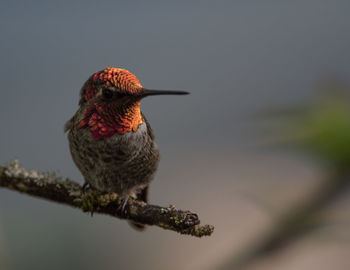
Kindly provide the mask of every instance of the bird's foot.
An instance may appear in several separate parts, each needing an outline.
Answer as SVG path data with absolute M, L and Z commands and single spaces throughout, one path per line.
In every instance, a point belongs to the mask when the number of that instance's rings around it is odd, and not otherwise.
M 121 198 L 120 201 L 120 205 L 119 205 L 117 210 L 123 215 L 126 215 L 127 213 L 126 205 L 127 205 L 129 199 L 129 195 L 126 196 Z
M 86 194 L 88 191 L 92 189 L 91 185 L 87 182 L 86 181 L 83 185 L 81 190 L 82 194 Z

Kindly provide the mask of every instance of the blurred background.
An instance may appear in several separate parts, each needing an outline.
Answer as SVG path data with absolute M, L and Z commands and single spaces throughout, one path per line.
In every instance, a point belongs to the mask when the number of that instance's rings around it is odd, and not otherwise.
M 350 197 L 345 185 L 337 185 L 347 172 L 347 155 L 340 161 L 336 157 L 340 149 L 347 150 L 347 135 L 339 147 L 337 134 L 342 134 L 347 121 L 341 122 L 336 134 L 314 142 L 305 131 L 297 146 L 276 147 L 277 142 L 285 141 L 285 130 L 295 143 L 294 131 L 304 130 L 310 123 L 299 120 L 313 113 L 313 101 L 326 90 L 328 97 L 339 91 L 346 97 L 350 75 L 350 2 L 318 0 L 302 1 L 28 1 L 4 1 L 0 2 L 0 78 L 2 83 L 0 93 L 0 120 L 2 127 L 0 142 L 0 164 L 4 165 L 17 158 L 25 168 L 53 171 L 82 183 L 83 179 L 71 158 L 62 125 L 76 112 L 80 87 L 91 74 L 108 66 L 123 67 L 134 73 L 145 87 L 157 89 L 181 89 L 191 91 L 191 96 L 149 98 L 143 101 L 142 110 L 152 125 L 162 156 L 158 172 L 151 186 L 151 203 L 165 206 L 170 204 L 199 213 L 202 223 L 215 224 L 215 233 L 210 237 L 199 239 L 152 227 L 142 233 L 132 230 L 125 221 L 101 215 L 90 216 L 75 209 L 0 189 L 0 270 L 29 269 L 179 269 L 348 269 L 350 252 Z M 283 128 L 290 120 L 287 108 L 299 108 L 293 124 Z M 272 129 L 266 118 L 287 114 Z M 325 110 L 332 115 L 323 125 L 332 130 L 333 110 L 337 105 Z M 335 142 L 335 150 L 319 151 L 329 141 Z M 342 104 L 344 109 L 334 115 L 346 120 L 347 104 Z M 316 107 L 328 108 L 328 98 L 323 99 Z M 323 183 L 330 184 L 331 188 L 323 188 Z M 328 190 L 335 191 L 327 197 Z

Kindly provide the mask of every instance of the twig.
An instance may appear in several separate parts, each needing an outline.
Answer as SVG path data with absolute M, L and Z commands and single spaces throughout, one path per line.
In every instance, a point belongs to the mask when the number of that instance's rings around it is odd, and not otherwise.
M 45 173 L 34 170 L 27 170 L 21 167 L 17 161 L 14 161 L 6 167 L 0 167 L 0 187 L 8 188 L 23 193 L 44 199 L 82 209 L 85 212 L 106 214 L 111 216 L 129 220 L 139 223 L 158 226 L 164 229 L 176 231 L 181 234 L 185 234 L 198 237 L 209 236 L 213 233 L 214 227 L 210 225 L 199 226 L 200 222 L 198 215 L 189 211 L 177 210 L 174 206 L 164 207 L 149 204 L 129 198 L 124 211 L 120 211 L 121 202 L 116 193 L 104 194 L 93 191 L 82 192 L 82 185 L 68 179 L 64 180 L 52 173 Z

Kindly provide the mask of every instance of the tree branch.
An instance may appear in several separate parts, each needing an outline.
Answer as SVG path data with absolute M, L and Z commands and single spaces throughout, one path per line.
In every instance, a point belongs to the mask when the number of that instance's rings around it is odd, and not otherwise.
M 90 190 L 86 192 L 82 192 L 82 185 L 68 179 L 63 180 L 54 173 L 46 173 L 33 170 L 27 170 L 21 167 L 17 161 L 14 161 L 6 167 L 0 167 L 0 187 L 8 188 L 23 193 L 44 199 L 82 209 L 85 212 L 106 214 L 111 216 L 129 220 L 139 223 L 158 226 L 164 229 L 176 231 L 181 234 L 185 234 L 198 237 L 209 236 L 213 233 L 214 227 L 210 225 L 199 226 L 200 222 L 198 215 L 189 211 L 177 210 L 174 206 L 164 207 L 149 204 L 129 198 L 124 211 L 120 211 L 121 201 L 116 193 L 104 194 Z

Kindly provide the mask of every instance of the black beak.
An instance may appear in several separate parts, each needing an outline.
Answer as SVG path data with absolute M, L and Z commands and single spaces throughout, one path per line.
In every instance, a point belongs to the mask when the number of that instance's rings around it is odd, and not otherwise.
M 147 96 L 158 95 L 186 95 L 190 93 L 185 91 L 171 90 L 159 90 L 143 89 L 143 93 L 141 94 L 142 98 Z

